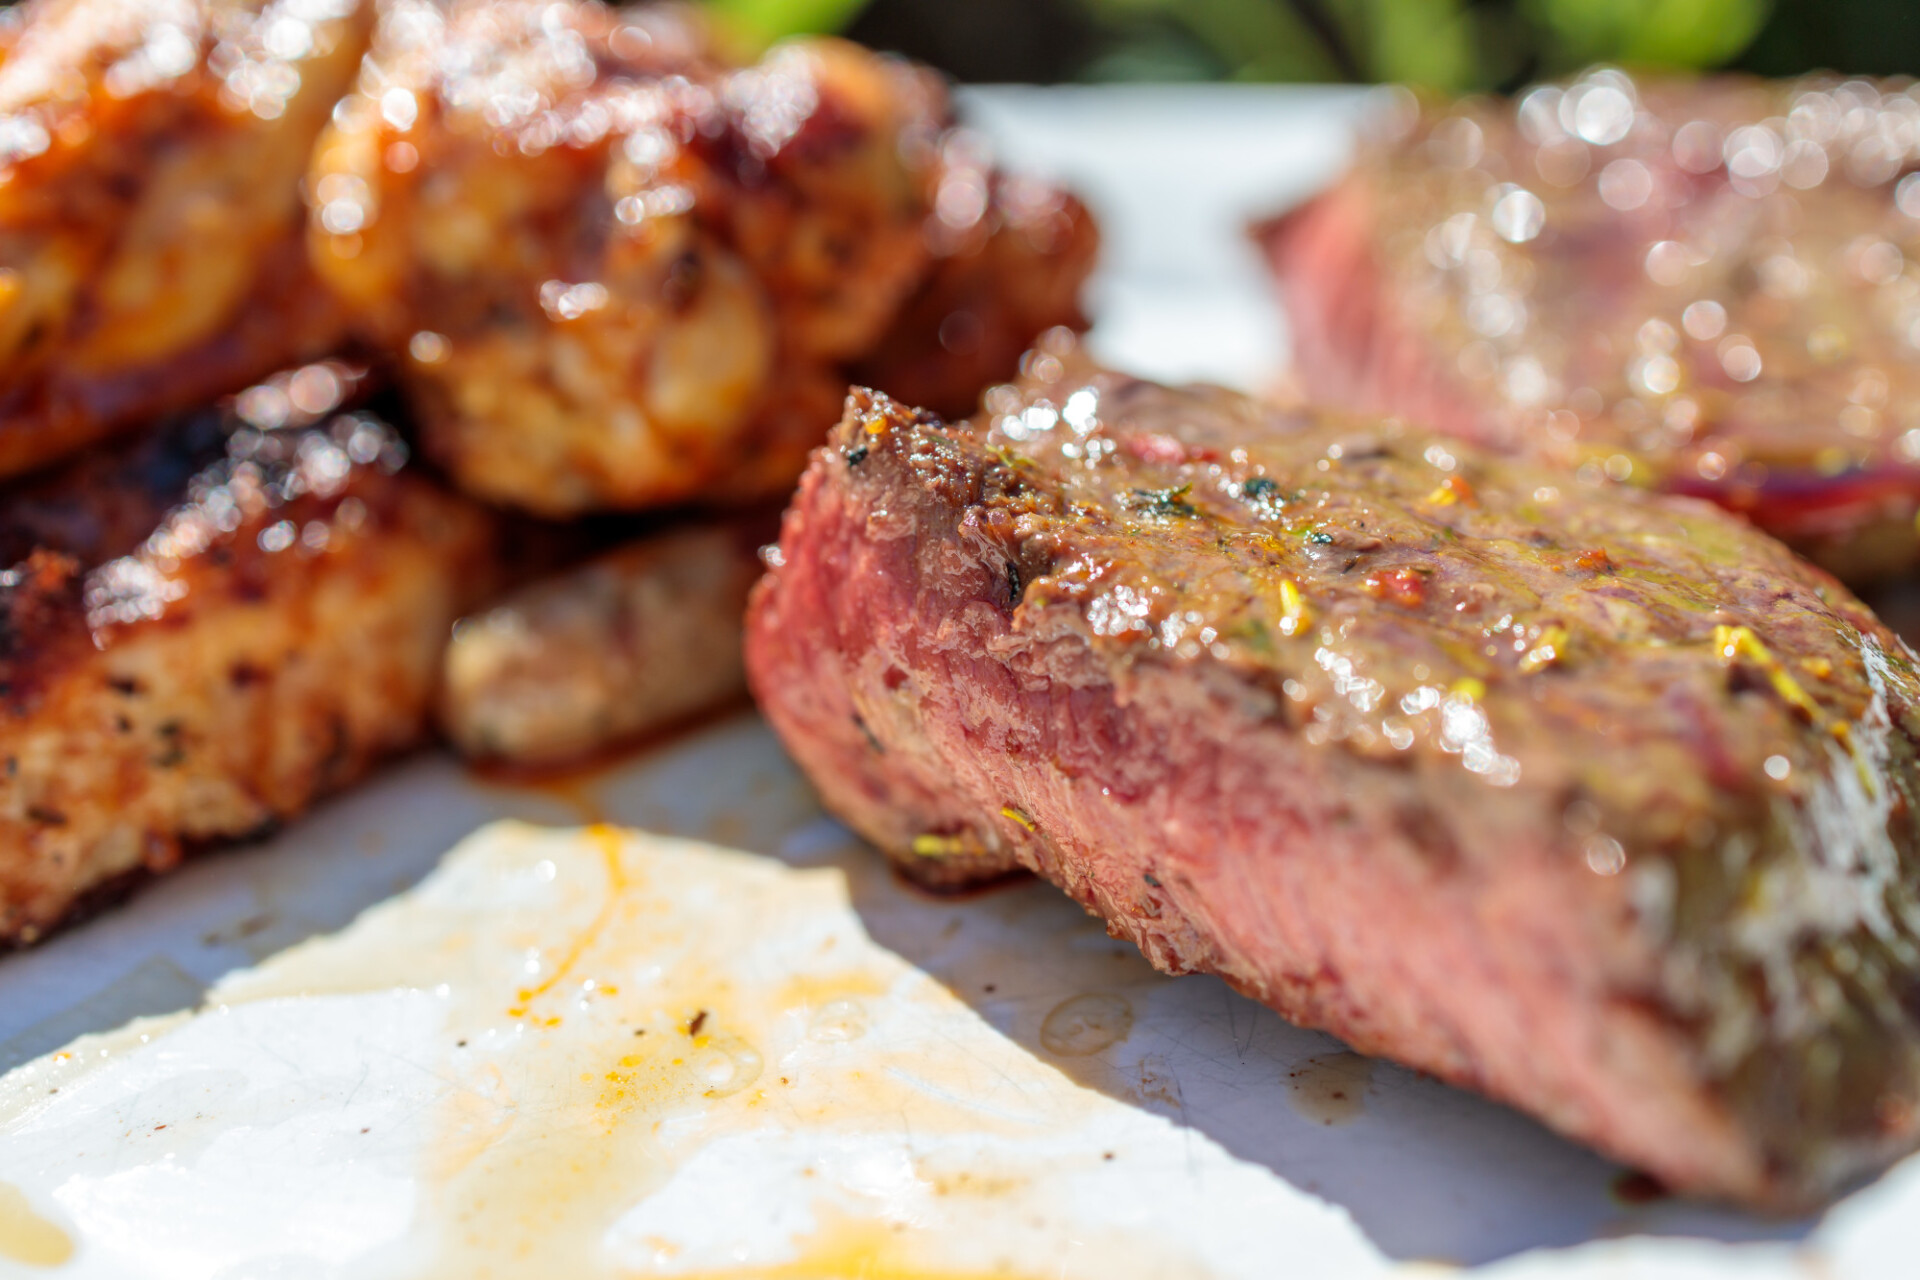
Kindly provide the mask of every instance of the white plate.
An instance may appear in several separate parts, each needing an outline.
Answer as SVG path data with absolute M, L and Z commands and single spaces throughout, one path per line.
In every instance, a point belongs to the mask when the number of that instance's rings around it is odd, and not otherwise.
M 1342 1206 L 1385 1258 L 1473 1265 L 1603 1238 L 1631 1237 L 1627 1244 L 1519 1259 L 1515 1272 L 1660 1275 L 1798 1274 L 1801 1259 L 1841 1257 L 1845 1275 L 1909 1275 L 1920 1243 L 1920 1171 L 1906 1170 L 1818 1222 L 1773 1222 L 1671 1201 L 1629 1205 L 1614 1192 L 1621 1171 L 1515 1113 L 1384 1063 L 1357 1070 L 1328 1036 L 1295 1028 L 1208 978 L 1164 979 L 1049 887 L 1031 884 L 945 901 L 903 887 L 828 818 L 758 717 L 744 713 L 565 787 L 523 788 L 480 781 L 440 754 L 421 755 L 300 820 L 275 840 L 201 858 L 100 918 L 0 962 L 0 1069 L 133 1017 L 191 1006 L 210 982 L 313 934 L 339 929 L 365 908 L 418 881 L 457 840 L 497 816 L 567 824 L 597 817 L 764 854 L 794 865 L 843 867 L 862 923 L 872 938 L 943 982 L 1003 1034 L 1091 1087 L 1209 1137 L 1242 1160 L 1266 1167 L 1303 1196 Z M 1264 386 L 1279 375 L 1283 328 L 1242 227 L 1307 192 L 1338 169 L 1357 96 L 1343 91 L 1214 88 L 971 90 L 968 109 L 1014 160 L 1073 179 L 1102 218 L 1109 256 L 1094 291 L 1097 354 L 1144 373 Z M 1135 1010 L 1133 1034 L 1100 1056 L 1054 1060 L 1041 1044 L 1040 1025 L 1053 1008 L 1088 989 L 1089 972 Z M 1350 1117 L 1327 1103 L 1329 1076 L 1361 1087 L 1365 1100 Z M 1667 1239 L 1777 1242 L 1753 1250 Z

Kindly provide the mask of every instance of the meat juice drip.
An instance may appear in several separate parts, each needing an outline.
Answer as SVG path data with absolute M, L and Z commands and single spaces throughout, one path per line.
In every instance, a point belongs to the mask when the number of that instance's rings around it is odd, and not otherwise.
M 1628 1170 L 1620 1173 L 1613 1179 L 1610 1189 L 1614 1198 L 1624 1205 L 1636 1208 L 1658 1203 L 1670 1197 L 1672 1193 L 1656 1179 L 1642 1171 Z
M 1300 1114 L 1323 1125 L 1334 1126 L 1351 1122 L 1363 1113 L 1372 1078 L 1373 1060 L 1350 1051 L 1341 1051 L 1308 1059 L 1287 1075 L 1289 1101 Z
M 554 804 L 583 827 L 611 822 L 608 800 L 602 789 L 615 774 L 654 753 L 721 725 L 751 708 L 751 701 L 741 697 L 676 720 L 656 730 L 601 746 L 581 759 L 555 763 L 528 764 L 491 760 L 462 759 L 461 764 L 472 777 L 484 784 L 529 793 Z M 719 828 L 725 824 L 716 820 L 714 829 L 699 834 L 719 844 L 728 845 L 730 833 Z M 651 825 L 652 819 L 628 815 L 628 819 Z
M 1104 993 L 1087 993 L 1072 997 L 1060 1003 L 1046 1015 L 1039 1033 L 1042 1048 L 1056 1056 L 1083 1057 L 1098 1054 L 1125 1040 L 1131 1033 L 1134 1017 L 1131 1005 L 1121 996 Z

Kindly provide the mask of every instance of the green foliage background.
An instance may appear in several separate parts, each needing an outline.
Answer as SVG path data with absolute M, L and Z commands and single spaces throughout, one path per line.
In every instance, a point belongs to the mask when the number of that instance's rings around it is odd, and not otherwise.
M 838 30 L 925 59 L 965 79 L 1100 80 L 1403 81 L 1456 91 L 1504 88 L 1604 60 L 1649 69 L 1739 66 L 1774 75 L 1819 68 L 1880 74 L 1920 71 L 1920 0 L 705 0 L 750 41 L 766 42 L 789 34 Z

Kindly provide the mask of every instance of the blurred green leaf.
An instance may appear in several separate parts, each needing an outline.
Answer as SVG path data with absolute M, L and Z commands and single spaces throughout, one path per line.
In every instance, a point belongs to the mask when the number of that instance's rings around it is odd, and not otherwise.
M 1465 0 L 1082 0 L 1088 9 L 1110 23 L 1156 19 L 1162 24 L 1175 24 L 1202 42 L 1222 64 L 1224 76 L 1235 79 L 1297 81 L 1339 79 L 1400 80 L 1456 91 L 1479 87 L 1486 78 L 1476 20 Z M 1139 46 L 1153 37 L 1136 32 L 1122 48 L 1127 51 L 1120 70 L 1153 65 Z M 1113 64 L 1095 64 L 1105 73 Z
M 704 0 L 704 7 L 735 33 L 761 46 L 792 36 L 838 31 L 853 19 L 869 0 Z
M 1550 48 L 1548 62 L 1553 70 L 1569 69 L 1595 61 L 1618 61 L 1642 65 L 1691 68 L 1716 66 L 1738 55 L 1758 34 L 1772 10 L 1769 0 L 1528 0 L 1526 8 L 1547 38 Z
M 1220 80 L 1232 72 L 1211 50 L 1185 29 L 1155 25 L 1147 29 L 1129 29 L 1113 36 L 1102 50 L 1079 71 L 1079 79 L 1093 83 L 1198 82 Z
M 1594 62 L 1695 69 L 1725 65 L 1751 46 L 1780 63 L 1778 28 L 1807 44 L 1807 33 L 1849 23 L 1848 31 L 1912 26 L 1920 39 L 1920 0 L 1026 0 L 1056 16 L 1020 30 L 1075 31 L 1071 54 L 1062 45 L 1053 63 L 1030 50 L 1023 66 L 1094 80 L 1396 80 L 1456 93 L 1512 87 L 1524 78 L 1560 75 Z M 758 48 L 792 35 L 838 30 L 885 12 L 895 39 L 948 32 L 973 20 L 971 0 L 701 0 L 743 46 Z M 914 49 L 939 63 L 941 45 Z M 988 49 L 1003 34 L 997 22 L 986 33 Z
M 1087 8 L 1127 34 L 1095 65 L 1097 69 L 1146 65 L 1171 57 L 1192 66 L 1191 54 L 1180 50 L 1181 41 L 1168 28 L 1174 25 L 1206 49 L 1219 64 L 1222 76 L 1243 80 L 1318 81 L 1342 78 L 1339 66 L 1285 0 L 1084 0 Z
M 1090 10 L 1128 33 L 1115 52 L 1136 63 L 1175 53 L 1181 43 L 1168 29 L 1175 26 L 1216 58 L 1224 78 L 1239 81 L 1333 81 L 1340 78 L 1338 68 L 1284 0 L 1084 0 Z
M 1480 86 L 1481 78 L 1472 22 L 1459 0 L 1377 0 L 1364 6 L 1367 32 L 1366 69 L 1372 79 L 1397 81 L 1458 92 Z
M 1350 78 L 1401 81 L 1459 93 L 1498 87 L 1523 70 L 1553 75 L 1598 61 L 1702 69 L 1729 61 L 1752 42 L 1770 15 L 1771 0 L 1092 0 L 1081 0 L 1089 11 L 1111 25 L 1132 23 L 1135 29 L 1100 69 L 1103 74 L 1158 74 L 1156 66 L 1175 63 L 1154 57 L 1139 29 L 1144 18 L 1181 27 L 1214 54 L 1227 77 L 1242 79 L 1309 80 Z M 1191 57 L 1176 64 L 1193 70 Z

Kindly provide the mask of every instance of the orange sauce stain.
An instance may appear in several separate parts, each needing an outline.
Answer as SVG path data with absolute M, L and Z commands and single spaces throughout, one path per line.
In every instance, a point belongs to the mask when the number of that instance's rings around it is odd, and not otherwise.
M 575 937 L 552 971 L 536 985 L 519 990 L 514 1004 L 507 1010 L 510 1017 L 525 1017 L 533 1003 L 551 990 L 574 970 L 583 956 L 605 933 L 612 921 L 622 898 L 631 886 L 625 874 L 621 856 L 622 843 L 620 830 L 606 823 L 593 823 L 585 832 L 601 852 L 607 876 L 607 886 L 600 908 L 585 929 Z M 557 1026 L 561 1020 L 556 1017 L 546 1019 L 543 1025 Z
M 885 995 L 889 987 L 877 974 L 863 970 L 853 970 L 826 976 L 800 975 L 789 978 L 779 989 L 774 998 L 774 1005 L 781 1010 L 816 1008 L 844 1000 Z

